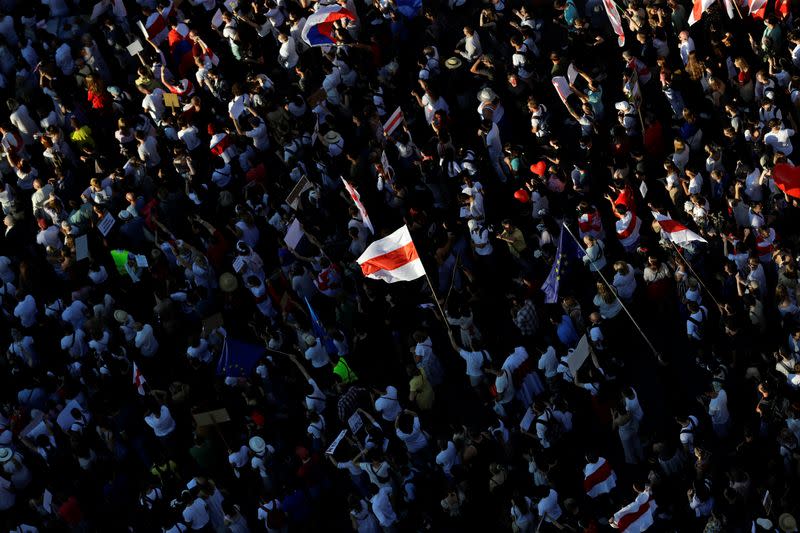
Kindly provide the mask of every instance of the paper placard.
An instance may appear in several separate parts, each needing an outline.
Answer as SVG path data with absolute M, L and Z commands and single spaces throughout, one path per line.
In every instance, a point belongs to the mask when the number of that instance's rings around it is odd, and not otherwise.
M 347 429 L 343 429 L 336 438 L 331 444 L 325 452 L 325 455 L 333 455 L 336 449 L 346 435 L 348 430 Z
M 348 425 L 350 429 L 351 433 L 356 434 L 363 426 L 363 421 L 361 417 L 360 413 L 356 412 L 348 419 Z
M 71 413 L 72 408 L 78 409 L 84 416 L 84 418 L 89 419 L 88 413 L 86 413 L 82 406 L 76 400 L 70 400 L 65 406 L 59 414 L 57 418 L 57 423 L 62 430 L 66 432 L 76 420 Z
M 163 97 L 164 105 L 171 108 L 175 109 L 181 106 L 177 95 L 172 93 L 164 93 Z
M 285 236 L 284 240 L 288 247 L 295 250 L 300 241 L 304 235 L 304 232 L 300 223 L 297 219 L 294 219 L 289 227 Z
M 139 267 L 144 268 L 148 268 L 149 266 L 148 261 L 146 256 L 142 255 L 135 255 L 136 265 Z
M 313 186 L 306 176 L 302 176 L 295 186 L 289 194 L 286 199 L 286 203 L 294 209 L 297 210 L 300 198 L 305 191 L 313 188 Z
M 579 74 L 574 64 L 570 63 L 568 67 L 568 70 L 567 77 L 570 84 L 574 84 Z
M 233 263 L 233 268 L 236 273 L 241 273 L 241 272 L 245 265 L 246 264 L 243 256 L 237 256 Z
M 642 181 L 639 188 L 640 193 L 643 198 L 646 197 L 648 190 L 648 188 L 645 182 L 643 181 Z
M 576 376 L 578 371 L 588 357 L 590 352 L 590 348 L 587 335 L 585 333 L 576 347 L 568 357 L 566 361 L 572 376 Z
M 216 29 L 220 27 L 223 24 L 222 13 L 221 9 L 218 8 L 212 18 L 211 23 L 212 27 Z
M 219 409 L 205 412 L 193 414 L 193 417 L 198 427 L 199 427 L 222 423 L 230 421 L 230 416 L 227 410 L 223 408 L 224 409 Z
M 78 261 L 85 259 L 90 258 L 88 243 L 88 239 L 87 235 L 81 235 L 75 239 L 76 259 Z
M 140 53 L 144 50 L 143 46 L 140 40 L 136 39 L 136 40 L 130 43 L 126 48 L 128 52 L 132 57 Z
M 97 227 L 100 232 L 104 237 L 107 236 L 111 229 L 114 225 L 116 221 L 112 214 L 107 212 L 99 222 Z
M 239 4 L 239 0 L 226 0 L 223 4 L 228 11 L 232 14 L 234 13 Z
M 43 494 L 42 501 L 42 507 L 48 512 L 52 512 L 52 508 L 53 496 L 49 490 L 45 489 Z
M 94 21 L 108 9 L 109 5 L 108 0 L 102 0 L 93 6 L 93 9 L 90 17 L 90 21 Z

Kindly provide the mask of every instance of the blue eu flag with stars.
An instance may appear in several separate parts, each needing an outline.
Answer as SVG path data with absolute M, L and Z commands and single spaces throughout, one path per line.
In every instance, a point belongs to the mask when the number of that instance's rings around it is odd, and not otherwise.
M 548 276 L 542 285 L 541 289 L 545 295 L 545 304 L 557 303 L 561 278 L 568 272 L 571 265 L 581 259 L 585 253 L 583 249 L 571 235 L 566 235 L 567 231 L 566 227 L 562 227 L 560 234 L 554 263 Z
M 252 372 L 258 361 L 265 352 L 264 347 L 243 341 L 225 338 L 217 369 L 217 375 L 228 377 L 248 377 Z
M 322 324 L 319 318 L 307 298 L 304 298 L 308 308 L 310 315 L 312 328 L 315 336 L 319 338 L 323 346 L 329 355 L 333 355 L 338 352 L 331 338 Z

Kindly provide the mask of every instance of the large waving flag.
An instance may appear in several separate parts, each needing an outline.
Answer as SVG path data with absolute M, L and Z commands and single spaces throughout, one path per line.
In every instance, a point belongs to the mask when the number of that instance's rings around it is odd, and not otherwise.
M 318 10 L 308 18 L 301 34 L 302 39 L 311 46 L 320 46 L 335 45 L 339 43 L 333 33 L 333 27 L 335 22 L 343 19 L 350 20 L 356 20 L 355 15 L 348 10 L 338 5 L 324 6 Z
M 693 6 L 687 23 L 691 26 L 697 22 L 701 19 L 703 13 L 713 4 L 715 0 L 693 0 Z
M 603 5 L 615 34 L 618 34 L 618 43 L 620 47 L 623 47 L 625 43 L 625 39 L 624 30 L 621 22 L 621 18 L 616 6 L 612 0 L 603 0 Z
M 559 295 L 560 280 L 563 272 L 570 267 L 570 260 L 574 261 L 583 257 L 586 253 L 571 236 L 565 237 L 567 229 L 562 227 L 557 248 L 555 259 L 550 272 L 548 276 L 542 285 L 541 289 L 545 295 L 545 303 L 557 303 Z
M 417 279 L 425 275 L 425 271 L 408 229 L 405 225 L 389 235 L 370 244 L 362 255 L 356 261 L 361 267 L 364 276 L 392 283 L 399 281 L 409 281 Z
M 684 244 L 694 241 L 706 243 L 705 239 L 668 215 L 664 215 L 657 212 L 652 212 L 654 218 L 661 228 L 663 237 L 676 244 Z

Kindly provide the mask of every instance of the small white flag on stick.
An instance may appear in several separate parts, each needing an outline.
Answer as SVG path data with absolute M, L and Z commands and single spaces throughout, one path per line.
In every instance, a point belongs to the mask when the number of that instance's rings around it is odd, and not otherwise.
M 401 108 L 398 106 L 396 110 L 392 114 L 383 126 L 384 135 L 388 137 L 400 126 L 404 120 L 404 117 Z
M 360 213 L 363 222 L 373 235 L 375 234 L 374 228 L 369 217 L 365 207 L 361 201 L 360 194 L 348 181 L 341 177 L 343 183 L 347 191 Z

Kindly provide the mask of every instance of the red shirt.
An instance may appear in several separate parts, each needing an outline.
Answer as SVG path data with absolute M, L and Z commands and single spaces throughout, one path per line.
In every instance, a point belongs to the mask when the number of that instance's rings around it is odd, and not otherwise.
M 59 516 L 71 527 L 77 526 L 82 520 L 82 514 L 78 500 L 75 496 L 71 496 L 59 507 L 58 512 Z

